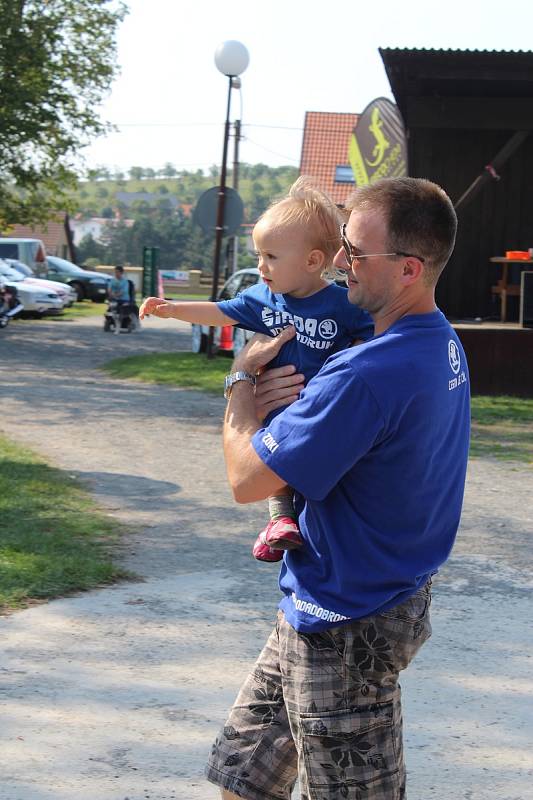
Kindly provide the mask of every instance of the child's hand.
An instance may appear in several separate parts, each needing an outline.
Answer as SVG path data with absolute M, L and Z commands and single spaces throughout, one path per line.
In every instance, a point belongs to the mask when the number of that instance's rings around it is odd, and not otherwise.
M 151 315 L 163 318 L 170 318 L 172 315 L 172 310 L 173 304 L 161 298 L 155 297 L 148 297 L 142 304 L 139 310 L 139 319 L 144 319 L 146 315 Z

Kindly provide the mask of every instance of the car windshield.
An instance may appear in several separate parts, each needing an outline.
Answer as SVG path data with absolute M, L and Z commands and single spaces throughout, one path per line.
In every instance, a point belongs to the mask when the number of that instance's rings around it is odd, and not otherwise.
M 0 274 L 12 281 L 19 281 L 24 280 L 25 276 L 19 272 L 8 265 L 4 262 L 5 263 L 0 263 Z
M 18 260 L 14 259 L 5 259 L 5 263 L 7 263 L 10 267 L 19 272 L 23 275 L 27 277 L 33 277 L 34 273 L 32 269 Z
M 47 260 L 48 260 L 49 265 L 56 268 L 56 270 L 73 273 L 81 273 L 86 272 L 76 265 L 68 261 L 58 257 L 54 257 L 48 256 Z

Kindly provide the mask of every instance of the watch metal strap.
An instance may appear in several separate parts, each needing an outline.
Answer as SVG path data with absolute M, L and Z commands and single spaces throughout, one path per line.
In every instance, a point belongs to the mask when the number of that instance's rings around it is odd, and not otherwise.
M 232 388 L 235 383 L 242 381 L 248 382 L 254 387 L 256 383 L 256 377 L 248 372 L 242 371 L 238 371 L 225 376 L 224 392 L 224 396 L 227 400 L 231 393 Z

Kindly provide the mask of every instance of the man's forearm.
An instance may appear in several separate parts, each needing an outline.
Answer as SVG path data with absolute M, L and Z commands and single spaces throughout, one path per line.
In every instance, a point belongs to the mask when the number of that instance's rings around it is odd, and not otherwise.
M 252 447 L 252 437 L 261 427 L 256 414 L 254 388 L 248 381 L 238 381 L 232 387 L 224 422 L 223 442 L 228 479 L 236 502 L 246 503 L 264 499 L 284 486 L 286 482 L 265 465 Z M 295 327 L 291 326 L 282 331 L 277 337 L 256 334 L 236 358 L 233 365 L 233 372 L 243 371 L 256 376 L 278 353 L 282 346 L 296 334 Z
M 233 386 L 225 415 L 223 437 L 227 475 L 235 500 L 241 503 L 246 503 L 264 499 L 283 486 L 286 483 L 264 464 L 255 451 L 252 445 L 252 437 L 261 426 L 256 417 L 254 390 L 250 383 L 241 380 Z

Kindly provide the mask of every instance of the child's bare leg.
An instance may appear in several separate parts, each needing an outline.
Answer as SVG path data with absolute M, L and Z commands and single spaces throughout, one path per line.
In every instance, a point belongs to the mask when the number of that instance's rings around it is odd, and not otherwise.
M 293 502 L 293 489 L 287 486 L 268 498 L 270 515 L 271 519 L 267 526 L 259 535 L 253 547 L 253 555 L 257 560 L 273 562 L 281 560 L 284 550 L 296 549 L 302 546 L 303 542 L 297 523 Z

